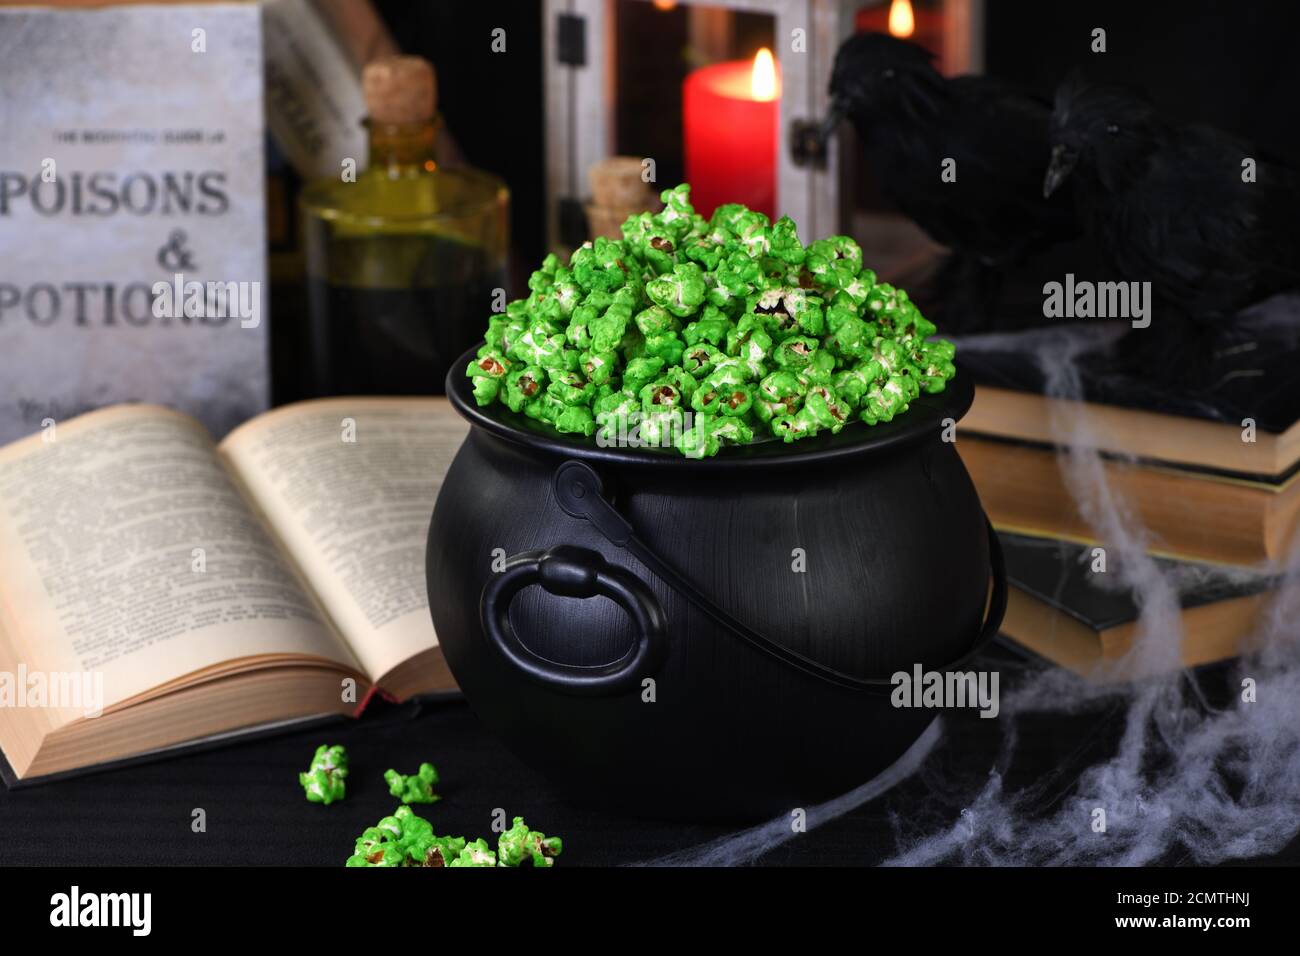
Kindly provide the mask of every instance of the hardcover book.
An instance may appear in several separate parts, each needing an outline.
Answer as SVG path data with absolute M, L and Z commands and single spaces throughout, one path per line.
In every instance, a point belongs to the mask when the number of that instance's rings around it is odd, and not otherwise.
M 1132 592 L 1120 584 L 1113 568 L 1104 573 L 1095 571 L 1092 549 L 1067 542 L 1000 533 L 1009 582 L 1008 608 L 1000 631 L 1030 652 L 1083 675 L 1114 679 L 1128 676 L 1123 660 L 1139 635 L 1139 607 Z M 1237 656 L 1254 630 L 1277 578 L 1254 570 L 1158 559 L 1162 572 L 1171 580 L 1181 608 L 1181 665 L 1191 667 Z
M 198 3 L 71 9 L 0 7 L 0 66 L 4 79 L 4 109 L 0 111 L 0 391 L 0 441 L 8 441 L 100 406 L 125 401 L 159 401 L 193 414 L 217 436 L 266 407 L 269 389 L 265 279 L 264 154 L 260 11 L 255 3 Z

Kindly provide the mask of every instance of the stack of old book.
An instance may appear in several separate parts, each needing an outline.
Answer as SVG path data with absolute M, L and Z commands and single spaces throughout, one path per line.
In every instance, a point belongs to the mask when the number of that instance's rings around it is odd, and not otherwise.
M 1123 577 L 1097 548 L 1104 545 L 1072 496 L 1067 474 L 1077 457 L 1064 453 L 1071 445 L 1097 449 L 1111 493 L 1125 505 L 1128 530 L 1137 531 L 1174 586 L 1183 607 L 1183 664 L 1193 666 L 1235 656 L 1255 631 L 1293 542 L 1300 511 L 1300 356 L 1293 324 L 1273 322 L 1242 330 L 1243 347 L 1225 350 L 1201 384 L 1152 386 L 1152 379 L 1122 371 L 1113 351 L 1101 346 L 1078 362 L 1081 396 L 1052 397 L 1051 363 L 1015 335 L 974 341 L 958 355 L 977 381 L 975 404 L 960 424 L 958 448 L 1003 543 L 1012 593 L 1002 632 L 1030 651 L 1082 673 L 1125 674 L 1123 659 L 1137 637 L 1138 597 L 1117 584 Z

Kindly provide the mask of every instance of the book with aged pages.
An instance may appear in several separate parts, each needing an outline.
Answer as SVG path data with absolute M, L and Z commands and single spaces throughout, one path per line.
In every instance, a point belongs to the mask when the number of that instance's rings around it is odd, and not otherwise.
M 974 404 L 960 424 L 959 451 L 993 523 L 1001 530 L 1087 542 L 1096 540 L 1069 492 L 1059 450 L 1072 444 L 1076 428 L 1099 452 L 1109 484 L 1151 533 L 1150 551 L 1178 559 L 1240 565 L 1283 564 L 1300 525 L 1300 377 L 1294 372 L 1300 359 L 1300 295 L 1277 296 L 1240 316 L 1234 327 L 1241 343 L 1218 350 L 1203 381 L 1180 385 L 1123 369 L 1112 330 L 1100 326 L 1041 329 L 971 339 L 958 346 L 959 361 L 977 382 Z M 1072 340 L 1080 401 L 1053 396 L 1049 387 L 1050 343 Z
M 356 715 L 376 691 L 398 699 L 456 689 L 432 627 L 424 577 L 425 534 L 441 481 L 468 428 L 441 398 L 333 398 L 285 406 L 251 419 L 217 444 L 193 417 L 157 405 L 119 405 L 82 415 L 0 448 L 0 701 L 0 747 L 16 782 L 57 774 L 322 715 Z
M 1133 593 L 1119 583 L 1118 575 L 1094 573 L 1092 549 L 1067 542 L 1000 533 L 1009 583 L 1008 606 L 1000 631 L 1028 651 L 1085 676 L 1111 680 L 1131 677 L 1124 659 L 1139 636 L 1139 608 Z M 1160 559 L 1156 562 L 1172 586 L 1180 608 L 1182 667 L 1193 667 L 1237 656 L 1259 626 L 1278 581 L 1276 576 L 1250 569 Z

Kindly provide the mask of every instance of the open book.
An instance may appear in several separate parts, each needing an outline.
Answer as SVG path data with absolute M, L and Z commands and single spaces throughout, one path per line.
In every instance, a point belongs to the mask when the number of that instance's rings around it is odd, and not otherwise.
M 417 693 L 455 689 L 432 627 L 424 577 L 425 536 L 439 486 L 468 428 L 443 398 L 336 398 L 284 406 L 244 423 L 217 445 L 193 418 L 157 405 L 120 405 L 86 414 L 0 449 L 0 747 L 19 780 L 71 770 L 241 730 L 326 714 L 356 714 L 376 687 L 400 700 Z

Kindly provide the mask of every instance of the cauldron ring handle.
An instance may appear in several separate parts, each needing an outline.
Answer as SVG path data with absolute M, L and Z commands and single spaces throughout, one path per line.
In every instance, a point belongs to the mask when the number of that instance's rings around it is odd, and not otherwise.
M 582 696 L 615 695 L 634 688 L 644 679 L 657 671 L 667 652 L 666 615 L 651 589 L 629 570 L 609 564 L 598 551 L 563 544 L 546 551 L 521 552 L 508 558 L 502 571 L 492 577 L 483 592 L 480 604 L 481 624 L 490 644 L 513 666 L 534 682 L 569 694 Z M 509 621 L 509 606 L 520 589 L 537 584 L 552 595 L 577 598 L 609 597 L 632 617 L 638 636 L 635 644 L 621 659 L 598 666 L 571 665 L 552 661 L 533 652 L 522 643 Z
M 586 463 L 570 459 L 559 465 L 553 477 L 553 490 L 560 508 L 572 517 L 588 520 L 612 544 L 629 552 L 670 587 L 718 624 L 758 650 L 809 675 L 840 687 L 877 694 L 890 694 L 895 686 L 890 678 L 861 678 L 820 663 L 754 631 L 716 604 L 636 536 L 631 523 L 607 500 L 599 474 Z M 991 523 L 985 518 L 989 546 L 992 593 L 981 630 L 974 644 L 958 659 L 935 669 L 942 672 L 957 671 L 983 650 L 997 635 L 1007 604 L 1007 584 L 1004 555 Z

